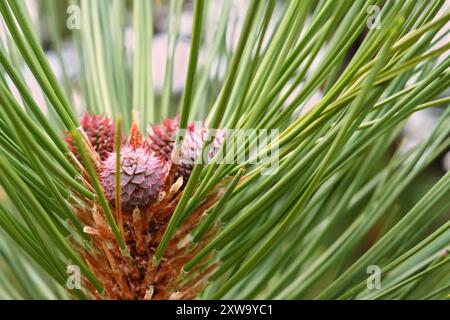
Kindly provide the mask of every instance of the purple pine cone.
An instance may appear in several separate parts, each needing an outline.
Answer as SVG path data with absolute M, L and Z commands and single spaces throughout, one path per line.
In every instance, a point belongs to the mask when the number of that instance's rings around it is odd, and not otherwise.
M 130 145 L 126 145 L 121 148 L 121 193 L 122 207 L 125 209 L 131 209 L 135 207 L 144 207 L 157 198 L 162 187 L 167 173 L 167 164 L 161 157 L 157 157 L 145 147 L 134 148 Z M 109 201 L 114 201 L 115 195 L 116 153 L 111 153 L 107 159 L 103 163 L 103 170 L 101 174 L 101 181 Z

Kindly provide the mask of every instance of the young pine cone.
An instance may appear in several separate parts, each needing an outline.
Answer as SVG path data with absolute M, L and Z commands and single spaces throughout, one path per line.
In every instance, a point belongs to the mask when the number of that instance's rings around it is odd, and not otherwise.
M 186 183 L 196 162 L 205 164 L 211 160 L 217 152 L 224 140 L 225 136 L 225 130 L 216 130 L 216 136 L 213 142 L 210 146 L 210 150 L 206 159 L 199 159 L 200 153 L 204 142 L 208 135 L 208 129 L 204 126 L 200 127 L 191 122 L 185 131 L 181 152 L 181 156 L 177 164 L 178 166 L 176 174 L 176 178 L 183 176 L 184 183 Z M 156 155 L 162 156 L 164 159 L 169 160 L 171 159 L 179 123 L 178 116 L 174 118 L 165 120 L 162 125 L 154 125 L 149 128 L 146 142 L 150 150 L 154 151 Z
M 121 147 L 120 164 L 121 195 L 122 207 L 125 209 L 131 209 L 135 207 L 144 207 L 157 198 L 162 187 L 167 173 L 167 165 L 164 159 L 156 156 L 145 147 L 139 147 L 135 148 L 128 144 Z M 112 202 L 115 198 L 116 153 L 114 152 L 103 162 L 103 166 L 101 174 L 101 181 L 108 199 Z
M 115 132 L 114 124 L 112 120 L 102 115 L 90 115 L 89 113 L 85 113 L 85 115 L 80 119 L 80 123 L 86 135 L 95 151 L 99 154 L 101 160 L 105 160 L 108 156 L 113 150 L 114 146 L 114 130 Z M 64 138 L 68 145 L 70 151 L 80 160 L 79 154 L 71 136 L 69 135 Z

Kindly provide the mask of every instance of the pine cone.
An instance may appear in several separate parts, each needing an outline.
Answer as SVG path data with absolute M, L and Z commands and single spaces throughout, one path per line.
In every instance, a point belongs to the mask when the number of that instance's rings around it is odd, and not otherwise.
M 101 160 L 105 160 L 108 156 L 113 150 L 114 146 L 114 124 L 112 120 L 102 115 L 90 115 L 89 113 L 85 113 L 85 115 L 80 119 L 80 123 L 94 149 L 99 155 Z M 77 149 L 73 141 L 72 137 L 68 135 L 65 137 L 65 141 L 67 142 L 69 149 L 79 160 L 80 158 Z
M 208 135 L 208 130 L 205 126 L 199 127 L 192 123 L 190 123 L 186 129 L 181 152 L 181 157 L 178 164 L 178 169 L 175 175 L 175 179 L 182 175 L 184 183 L 186 183 L 199 156 L 203 143 Z M 170 160 L 176 137 L 177 131 L 179 124 L 179 118 L 178 116 L 174 118 L 165 120 L 163 124 L 151 126 L 148 131 L 148 135 L 146 143 L 148 148 L 168 161 Z M 217 130 L 215 139 L 212 144 L 207 159 L 203 159 L 205 163 L 209 162 L 223 143 L 225 136 L 225 130 Z
M 144 147 L 135 148 L 129 145 L 126 145 L 121 148 L 121 193 L 122 207 L 125 209 L 131 209 L 135 207 L 144 207 L 157 198 L 160 191 L 163 185 L 165 176 L 167 172 L 167 166 L 165 161 L 160 157 L 155 156 L 151 151 Z M 101 181 L 109 201 L 113 202 L 115 198 L 116 153 L 111 153 L 107 159 L 103 163 L 103 169 L 101 175 Z
M 186 130 L 181 150 L 181 155 L 177 170 L 176 177 L 183 176 L 183 180 L 187 181 L 196 163 L 205 164 L 209 162 L 215 155 L 219 149 L 225 138 L 225 130 L 216 130 L 216 135 L 214 140 L 210 146 L 208 156 L 202 159 L 201 155 L 201 151 L 204 141 L 207 139 L 209 131 L 206 127 L 197 127 L 193 124 L 189 124 Z
M 170 160 L 171 154 L 175 140 L 178 127 L 179 127 L 179 116 L 177 116 L 172 119 L 165 119 L 162 125 L 154 125 L 149 128 L 148 132 L 147 143 L 150 149 L 155 152 L 155 154 L 159 156 L 163 156 L 165 160 Z

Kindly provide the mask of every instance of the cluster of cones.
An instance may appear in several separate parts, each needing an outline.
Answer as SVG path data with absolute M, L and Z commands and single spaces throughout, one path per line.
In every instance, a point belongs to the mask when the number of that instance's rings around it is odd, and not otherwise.
M 187 217 L 171 240 L 159 264 L 155 263 L 154 255 L 182 193 L 208 132 L 207 128 L 189 124 L 182 144 L 180 161 L 174 166 L 171 160 L 179 122 L 177 117 L 165 120 L 162 125 L 154 125 L 149 128 L 147 138 L 143 138 L 135 122 L 132 126 L 128 139 L 123 140 L 119 155 L 114 151 L 114 124 L 112 120 L 101 116 L 85 114 L 80 121 L 91 156 L 95 164 L 104 190 L 126 243 L 130 255 L 124 255 L 118 247 L 101 207 L 94 201 L 87 199 L 73 204 L 74 211 L 86 226 L 83 230 L 93 238 L 92 250 L 78 249 L 84 260 L 104 286 L 104 292 L 99 294 L 86 279 L 84 284 L 92 297 L 103 299 L 192 299 L 204 288 L 206 277 L 216 266 L 209 263 L 208 257 L 188 274 L 181 275 L 183 265 L 199 251 L 215 232 L 215 227 L 211 228 L 196 246 L 191 245 L 190 236 L 191 232 L 199 223 L 205 211 L 217 201 L 217 193 L 213 193 L 195 210 Z M 117 157 L 120 157 L 120 168 L 121 204 L 117 207 L 115 184 Z M 224 140 L 224 133 L 220 131 L 213 142 L 208 157 L 212 158 Z M 76 148 L 70 136 L 66 138 L 69 148 L 79 158 Z

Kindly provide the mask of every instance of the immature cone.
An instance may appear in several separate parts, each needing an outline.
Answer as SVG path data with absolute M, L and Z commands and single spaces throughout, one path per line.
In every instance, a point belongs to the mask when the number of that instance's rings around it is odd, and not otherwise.
M 113 151 L 114 145 L 114 124 L 112 120 L 102 115 L 90 115 L 89 113 L 85 113 L 85 114 L 80 120 L 81 127 L 82 127 L 94 149 L 99 155 L 102 161 L 108 157 L 109 153 Z M 79 160 L 80 158 L 77 149 L 72 138 L 69 134 L 65 139 L 71 152 L 76 155 Z
M 149 128 L 148 133 L 148 137 L 147 142 L 150 149 L 154 151 L 158 155 L 163 156 L 165 160 L 169 160 L 171 156 L 172 149 L 175 142 L 176 134 L 179 124 L 179 115 L 171 119 L 165 119 L 161 125 L 154 125 Z
M 156 156 L 144 147 L 134 147 L 128 144 L 121 147 L 120 164 L 121 186 L 121 193 L 122 207 L 125 209 L 131 209 L 135 207 L 144 207 L 157 198 L 162 187 L 167 170 L 166 162 L 160 157 Z M 101 173 L 101 181 L 108 199 L 113 202 L 115 198 L 116 153 L 114 151 L 103 163 L 103 169 Z
M 210 146 L 210 150 L 206 159 L 199 158 L 202 146 L 208 135 L 208 129 L 204 126 L 197 126 L 191 122 L 187 127 L 184 133 L 184 138 L 180 158 L 177 164 L 178 168 L 176 174 L 176 178 L 182 176 L 185 183 L 189 177 L 195 164 L 200 163 L 206 164 L 217 152 L 224 140 L 225 136 L 225 130 L 216 130 L 216 136 L 213 142 Z M 148 132 L 147 142 L 149 149 L 153 150 L 156 154 L 161 156 L 167 160 L 171 159 L 179 123 L 178 116 L 172 119 L 168 119 L 164 121 L 163 125 L 157 125 L 151 126 Z
M 198 127 L 193 124 L 189 124 L 185 132 L 184 138 L 181 150 L 181 156 L 178 164 L 177 176 L 182 175 L 184 180 L 187 181 L 187 179 L 190 175 L 195 164 L 206 164 L 214 157 L 224 140 L 225 136 L 225 130 L 216 130 L 214 141 L 210 144 L 210 148 L 207 156 L 203 157 L 202 158 L 201 153 L 204 141 L 208 138 L 209 129 L 205 127 Z

